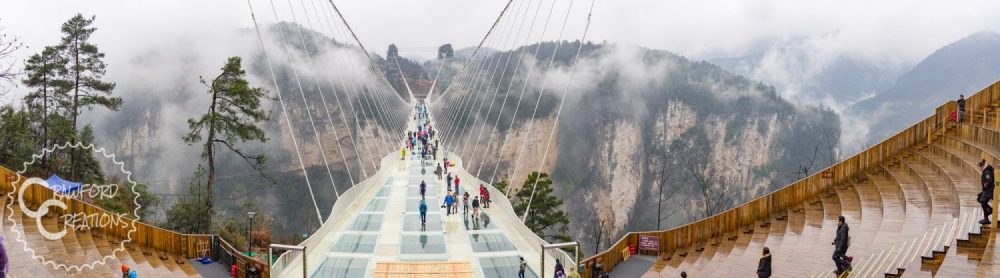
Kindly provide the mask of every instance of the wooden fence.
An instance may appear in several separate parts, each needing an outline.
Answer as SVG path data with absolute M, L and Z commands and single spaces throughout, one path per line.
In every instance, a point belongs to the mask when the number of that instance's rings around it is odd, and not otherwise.
M 906 151 L 913 146 L 929 142 L 938 135 L 955 126 L 950 120 L 951 113 L 957 111 L 957 102 L 949 101 L 936 109 L 934 114 L 925 119 L 877 144 L 847 159 L 803 179 L 770 193 L 718 214 L 686 225 L 663 231 L 631 232 L 625 235 L 608 249 L 581 262 L 583 277 L 592 277 L 593 264 L 600 263 L 607 273 L 623 260 L 622 250 L 627 249 L 632 245 L 637 245 L 639 236 L 657 236 L 660 241 L 660 253 L 668 253 L 709 241 L 710 239 L 738 231 L 742 227 L 746 227 L 767 219 L 799 204 L 815 198 L 835 185 L 859 179 L 867 172 L 878 168 L 882 162 Z M 994 103 L 1000 102 L 1000 82 L 998 82 L 967 98 L 966 111 L 978 111 Z M 832 177 L 824 179 L 821 173 L 832 173 Z

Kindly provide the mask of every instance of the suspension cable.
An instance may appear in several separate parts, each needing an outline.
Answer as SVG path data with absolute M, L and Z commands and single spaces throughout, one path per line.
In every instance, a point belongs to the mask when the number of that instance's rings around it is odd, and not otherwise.
M 276 78 L 276 75 L 271 64 L 265 43 L 254 13 L 252 4 L 250 0 L 247 1 L 249 7 L 253 24 L 258 37 L 258 41 L 261 47 L 264 59 L 269 71 L 274 86 L 277 92 L 277 96 L 282 112 L 284 119 L 290 130 L 290 135 L 305 181 L 313 204 L 317 214 L 317 218 L 320 224 L 323 224 L 322 214 L 319 209 L 304 162 L 299 146 L 294 134 L 294 127 L 291 123 L 288 113 L 281 94 L 281 90 Z

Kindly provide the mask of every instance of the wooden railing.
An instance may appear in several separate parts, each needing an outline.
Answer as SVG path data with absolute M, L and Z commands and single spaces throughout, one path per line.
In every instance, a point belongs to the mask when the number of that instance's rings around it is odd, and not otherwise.
M 40 186 L 31 186 L 24 191 L 23 198 L 26 207 L 34 210 L 47 200 L 57 199 L 66 204 L 67 209 L 49 206 L 49 215 L 59 216 L 69 214 L 78 214 L 94 216 L 80 219 L 77 225 L 87 224 L 90 228 L 105 235 L 121 239 L 131 239 L 130 244 L 177 256 L 186 259 L 197 258 L 206 255 L 204 251 L 210 252 L 215 235 L 201 234 L 183 234 L 168 230 L 129 218 L 124 218 L 116 225 L 99 225 L 100 217 L 117 217 L 116 214 L 82 201 L 64 196 L 57 197 L 51 189 Z M 15 189 L 13 184 L 21 185 L 27 179 L 4 167 L 0 167 L 0 176 L 4 176 L 4 181 L 0 186 L 0 192 L 7 194 Z M 238 262 L 238 272 L 243 273 L 248 263 L 255 266 L 266 275 L 267 271 L 267 264 L 253 260 L 238 252 L 234 252 Z M 231 250 L 236 250 L 223 241 L 221 242 Z
M 663 231 L 633 232 L 628 233 L 608 249 L 581 262 L 584 277 L 592 277 L 593 264 L 600 263 L 606 273 L 610 271 L 622 260 L 622 251 L 632 245 L 637 245 L 639 236 L 657 236 L 660 242 L 659 253 L 668 253 L 692 246 L 729 233 L 736 232 L 741 228 L 765 220 L 794 206 L 815 198 L 836 184 L 840 184 L 861 178 L 865 172 L 877 169 L 884 160 L 889 159 L 921 143 L 928 143 L 934 138 L 955 125 L 950 120 L 950 113 L 957 111 L 957 102 L 949 101 L 936 109 L 934 114 L 901 131 L 878 144 L 834 165 L 775 191 L 718 214 L 686 225 Z M 966 111 L 977 110 L 1000 101 L 1000 82 L 998 82 L 967 98 Z M 823 173 L 831 173 L 832 177 L 826 179 L 822 177 Z

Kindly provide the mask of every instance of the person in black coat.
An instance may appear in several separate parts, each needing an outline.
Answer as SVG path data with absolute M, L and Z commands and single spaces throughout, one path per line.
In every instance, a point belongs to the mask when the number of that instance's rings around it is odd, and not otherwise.
M 757 272 L 758 278 L 767 278 L 771 277 L 771 255 L 768 247 L 763 247 L 763 254 L 759 261 Z
M 832 258 L 836 265 L 836 269 L 835 273 L 839 275 L 840 274 L 851 269 L 851 264 L 846 253 L 849 246 L 849 227 L 846 222 L 844 216 L 838 216 L 838 225 L 836 237 L 833 243 L 835 249 Z
M 993 199 L 995 179 L 993 166 L 986 163 L 985 158 L 979 162 L 979 166 L 982 170 L 981 176 L 982 192 L 977 196 L 977 200 L 981 205 L 985 217 L 980 222 L 980 224 L 990 224 L 989 218 L 993 211 L 993 209 L 990 205 L 990 200 Z

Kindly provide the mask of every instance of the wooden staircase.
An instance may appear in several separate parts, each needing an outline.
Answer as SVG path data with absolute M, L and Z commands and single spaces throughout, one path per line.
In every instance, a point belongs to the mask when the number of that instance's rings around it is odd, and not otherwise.
M 835 277 L 831 257 L 838 216 L 844 215 L 851 228 L 852 245 L 847 254 L 854 257 L 853 270 L 840 277 L 1000 277 L 1000 246 L 994 233 L 988 225 L 979 225 L 984 213 L 975 199 L 980 190 L 978 162 L 983 159 L 997 168 L 1000 164 L 1000 85 L 986 89 L 994 101 L 978 111 L 970 111 L 964 123 L 949 123 L 941 130 L 929 132 L 927 140 L 910 146 L 849 180 L 831 186 L 825 192 L 779 212 L 771 212 L 769 217 L 731 232 L 661 254 L 644 277 L 678 277 L 683 270 L 691 277 L 748 277 L 754 275 L 763 247 L 769 247 L 772 253 L 772 266 L 776 277 Z
M 150 251 L 127 243 L 125 251 L 113 252 L 120 246 L 121 240 L 117 238 L 106 236 L 93 230 L 85 231 L 74 231 L 74 229 L 66 229 L 67 233 L 61 240 L 48 240 L 39 235 L 34 218 L 26 217 L 15 203 L 11 205 L 11 210 L 6 209 L 8 202 L 12 202 L 5 193 L 0 199 L 2 222 L 2 233 L 11 268 L 8 277 L 121 277 L 121 265 L 126 265 L 137 272 L 139 277 L 160 277 L 167 278 L 190 277 L 200 277 L 199 273 L 185 260 L 165 253 Z M 63 262 L 68 261 L 78 265 L 102 260 L 105 256 L 111 256 L 102 264 L 94 264 L 94 268 L 73 269 L 67 270 L 43 264 L 40 260 L 34 259 L 32 255 L 47 258 L 57 258 Z M 44 227 L 51 231 L 62 230 L 63 226 L 56 217 L 45 215 L 41 220 Z M 19 234 L 34 253 L 25 250 L 25 245 L 17 240 Z M 11 225 L 12 219 L 17 225 Z

